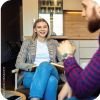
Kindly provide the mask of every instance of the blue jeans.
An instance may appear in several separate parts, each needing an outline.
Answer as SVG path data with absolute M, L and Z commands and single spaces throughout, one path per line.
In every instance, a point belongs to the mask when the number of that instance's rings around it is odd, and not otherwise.
M 97 97 L 93 97 L 84 99 L 78 99 L 75 97 L 74 97 L 67 99 L 67 98 L 63 100 L 93 100 Z
M 51 64 L 47 62 L 43 62 L 37 67 L 35 72 L 27 72 L 24 76 L 23 83 L 24 87 L 29 88 L 30 88 L 30 94 L 29 98 L 37 98 L 45 100 L 56 100 L 56 96 L 58 83 L 59 79 L 60 79 L 59 76 L 57 69 Z

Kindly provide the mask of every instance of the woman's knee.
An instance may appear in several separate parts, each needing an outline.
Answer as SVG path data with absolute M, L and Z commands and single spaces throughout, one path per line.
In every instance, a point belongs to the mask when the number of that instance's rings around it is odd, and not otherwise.
M 28 72 L 24 75 L 23 82 L 24 87 L 29 88 L 30 88 L 31 84 L 34 74 L 34 72 Z
M 52 87 L 56 87 L 58 84 L 58 80 L 52 75 L 51 75 L 48 82 L 50 86 L 51 85 Z
M 32 80 L 33 79 L 28 78 L 24 78 L 23 81 L 23 86 L 27 88 L 30 88 Z

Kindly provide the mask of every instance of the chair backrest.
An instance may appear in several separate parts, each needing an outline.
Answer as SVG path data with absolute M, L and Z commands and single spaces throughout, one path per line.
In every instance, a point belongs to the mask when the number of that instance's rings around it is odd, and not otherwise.
M 22 44 L 22 41 L 15 41 L 15 42 L 17 46 L 19 52 Z
M 17 44 L 13 41 L 6 41 L 6 42 L 10 56 L 13 57 L 17 57 L 19 51 L 17 46 L 15 45 Z

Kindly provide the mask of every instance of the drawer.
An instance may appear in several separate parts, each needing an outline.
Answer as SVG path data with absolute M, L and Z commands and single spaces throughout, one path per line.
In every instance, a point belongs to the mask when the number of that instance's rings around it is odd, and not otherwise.
M 80 48 L 80 57 L 78 58 L 92 58 L 92 57 L 97 50 L 99 48 Z
M 92 47 L 99 47 L 99 45 L 98 40 L 80 40 L 80 42 L 79 46 L 82 47 L 89 47 L 87 48 Z

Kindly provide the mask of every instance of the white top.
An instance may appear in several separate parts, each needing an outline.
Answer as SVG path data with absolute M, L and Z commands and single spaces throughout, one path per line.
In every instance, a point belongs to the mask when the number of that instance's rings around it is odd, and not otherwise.
M 43 43 L 38 41 L 38 40 L 37 38 L 37 43 L 36 54 L 34 64 L 38 66 L 40 63 L 46 61 L 50 61 L 49 53 L 48 48 L 46 42 Z

